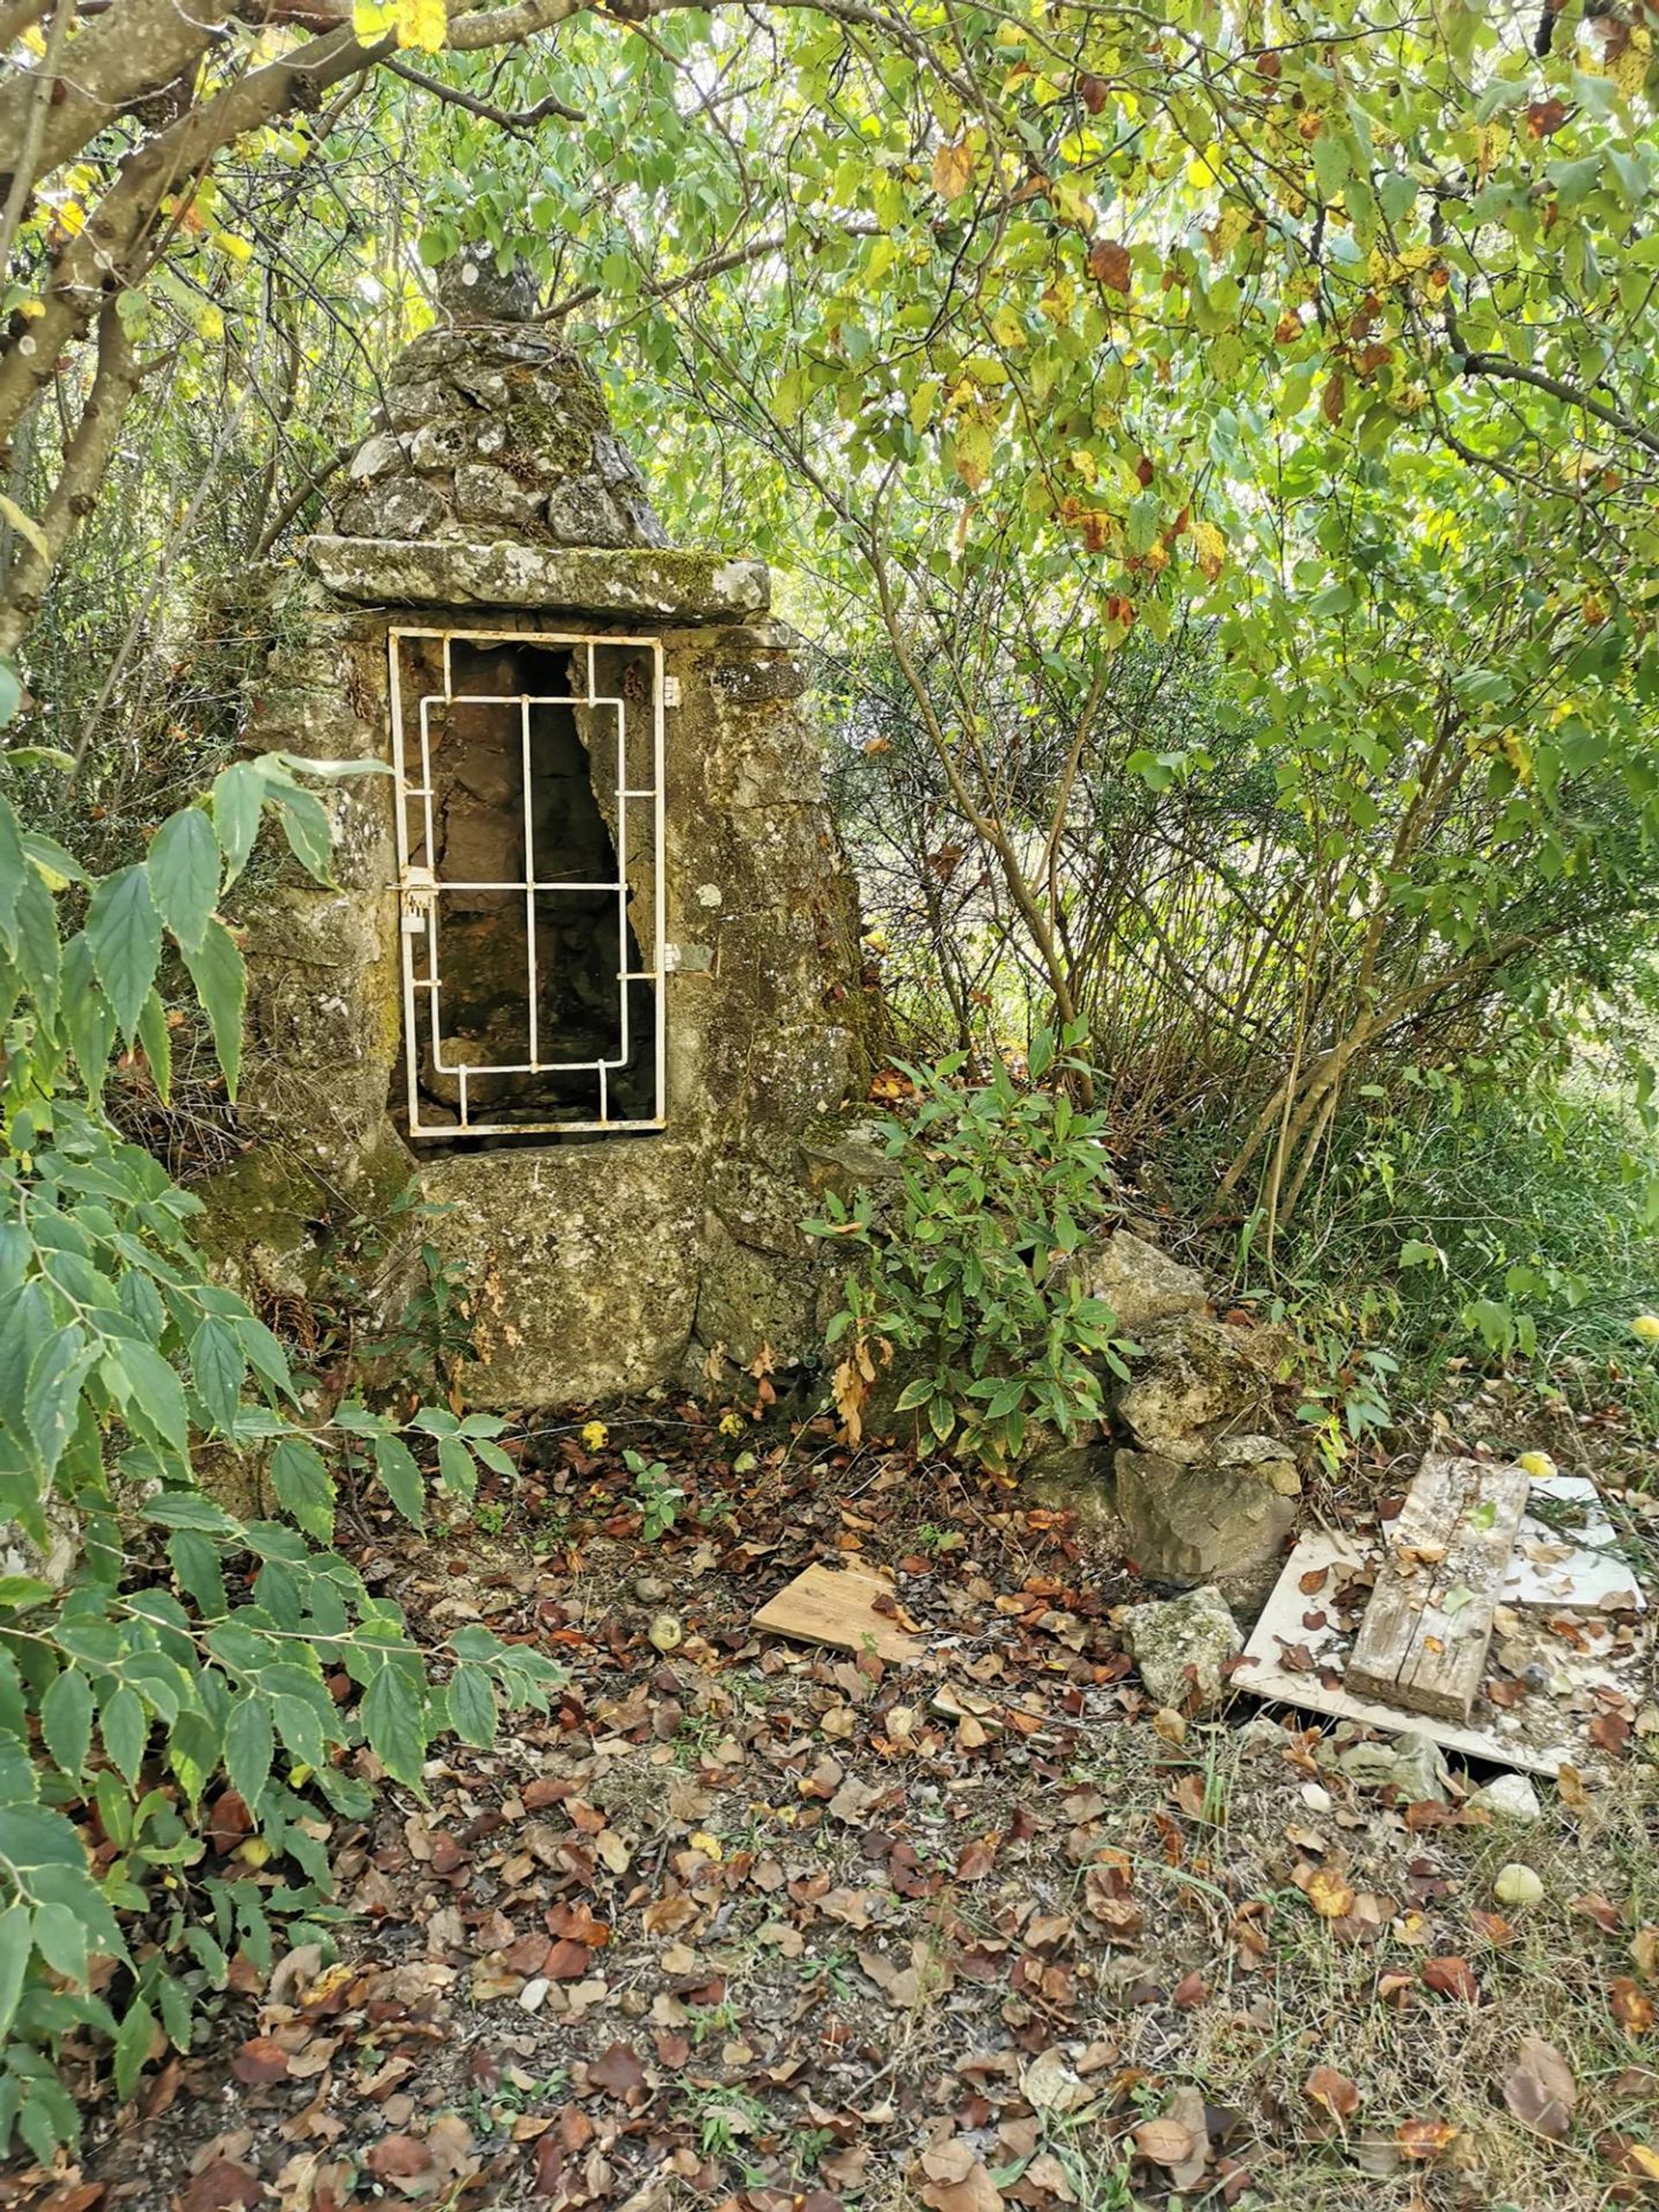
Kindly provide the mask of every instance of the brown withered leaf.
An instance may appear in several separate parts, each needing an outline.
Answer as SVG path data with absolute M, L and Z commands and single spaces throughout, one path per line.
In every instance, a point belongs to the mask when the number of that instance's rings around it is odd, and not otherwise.
M 995 1870 L 1000 1836 L 993 1833 L 969 1841 L 964 1848 L 958 1860 L 956 1870 L 957 1878 L 967 1883 L 982 1879 Z
M 255 2037 L 244 2043 L 232 2060 L 232 2069 L 237 2079 L 248 2086 L 266 2086 L 288 2078 L 290 2056 L 283 2047 L 269 2037 Z
M 1487 1942 L 1496 1948 L 1504 1948 L 1513 1943 L 1516 1938 L 1514 1928 L 1501 1916 L 1479 1908 L 1471 1910 L 1471 1921 L 1476 1930 Z
M 1397 2132 L 1396 2139 L 1402 2152 L 1408 2158 L 1427 2161 L 1440 2157 L 1456 2139 L 1457 2130 L 1450 2122 L 1412 2118 L 1402 2123 Z
M 1503 2095 L 1509 2111 L 1525 2126 L 1553 2139 L 1564 2140 L 1570 2132 L 1572 2111 L 1578 2096 L 1577 2082 L 1567 2061 L 1554 2046 L 1541 2038 L 1527 2037 L 1519 2044 L 1516 2064 L 1504 2082 Z
M 1198 2143 L 1192 2128 L 1169 2115 L 1143 2121 L 1132 2131 L 1131 2138 L 1138 2152 L 1154 2163 L 1169 2169 L 1184 2165 L 1193 2158 Z
M 265 2191 L 259 2177 L 236 2161 L 217 2157 L 192 2178 L 178 2198 L 178 2212 L 231 2212 L 258 2203 Z
M 628 2098 L 645 2086 L 644 2068 L 636 2052 L 625 2044 L 614 2043 L 588 2069 L 588 2079 L 593 2086 L 619 2098 Z
M 922 2178 L 915 2193 L 935 2212 L 1001 2212 L 1004 2201 L 986 2165 L 979 2159 L 968 2142 L 960 2139 L 925 2151 L 918 2163 Z
M 364 2164 L 377 2178 L 400 2182 L 423 2177 L 430 2171 L 435 2164 L 434 2152 L 423 2139 L 405 2133 L 386 2136 L 372 2145 L 365 2155 Z
M 1611 1711 L 1600 1713 L 1589 1726 L 1587 1732 L 1589 1740 L 1600 1749 L 1616 1756 L 1624 1752 L 1631 1737 L 1632 1723 L 1622 1714 Z
M 1114 239 L 1098 238 L 1091 243 L 1086 257 L 1085 266 L 1089 276 L 1107 288 L 1128 297 L 1131 289 L 1131 264 L 1128 249 L 1122 243 Z
M 1472 2003 L 1478 2000 L 1479 1992 L 1476 1976 L 1468 1961 L 1460 1956 L 1447 1955 L 1428 1958 L 1422 1966 L 1422 1980 L 1427 1986 L 1439 1994 Z
M 1648 2034 L 1655 2027 L 1656 2012 L 1655 2002 L 1643 1993 L 1631 1977 L 1620 1976 L 1613 1978 L 1609 1989 L 1609 2008 L 1614 2018 L 1628 2035 L 1637 2036 Z
M 1587 1892 L 1570 1901 L 1569 1910 L 1591 1919 L 1608 1935 L 1618 1935 L 1621 1927 L 1621 1917 L 1618 1907 L 1600 1893 Z
M 1360 2098 L 1357 2084 L 1334 2069 L 1322 2065 L 1313 2069 L 1304 2085 L 1304 2093 L 1310 2101 L 1323 2107 L 1340 2120 L 1351 2117 L 1359 2108 Z

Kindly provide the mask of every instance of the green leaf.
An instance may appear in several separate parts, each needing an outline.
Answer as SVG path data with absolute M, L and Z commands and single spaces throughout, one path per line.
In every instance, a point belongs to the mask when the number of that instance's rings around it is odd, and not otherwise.
M 134 1690 L 124 1685 L 117 1688 L 104 1705 L 100 1719 L 100 1731 L 105 1751 L 112 1764 L 131 1786 L 137 1784 L 149 1736 L 149 1720 L 142 1700 Z
M 225 1436 L 233 1434 L 246 1363 L 241 1344 L 232 1328 L 210 1314 L 198 1325 L 190 1344 L 191 1371 L 196 1392 L 216 1428 Z
M 200 950 L 219 895 L 219 849 L 207 813 L 192 806 L 171 816 L 161 825 L 150 844 L 146 862 L 153 898 L 164 924 L 185 951 Z
M 64 949 L 61 978 L 62 1020 L 68 1040 L 94 1106 L 100 1102 L 117 1027 L 114 1013 L 97 979 L 90 944 L 85 931 L 77 934 Z
M 427 1741 L 421 1705 L 411 1686 L 393 1664 L 382 1664 L 362 1700 L 359 1717 L 368 1746 L 392 1776 L 411 1787 L 419 1787 Z
M 382 1433 L 374 1440 L 375 1473 L 398 1511 L 417 1531 L 424 1528 L 424 1484 L 418 1465 L 400 1437 Z
M 30 1908 L 19 1901 L 0 1913 L 0 2042 L 8 2035 L 20 2000 L 26 1969 L 32 1952 L 33 1940 Z
M 212 791 L 213 824 L 226 863 L 226 886 L 240 874 L 257 839 L 265 791 L 264 772 L 252 762 L 235 762 L 215 777 Z
M 238 1081 L 246 987 L 245 967 L 239 950 L 224 924 L 216 918 L 209 920 L 199 947 L 184 951 L 186 964 L 213 1030 L 215 1048 L 231 1101 L 235 1100 Z
M 171 1036 L 168 1027 L 166 1010 L 158 992 L 153 988 L 148 994 L 139 1016 L 138 1035 L 159 1096 L 163 1105 L 170 1102 L 172 1063 Z
M 226 1766 L 232 1783 L 256 1818 L 271 1770 L 275 1747 L 274 1732 L 270 1712 L 257 1690 L 245 1695 L 232 1707 L 226 1726 L 225 1741 Z
M 269 1469 L 276 1501 L 302 1530 L 321 1543 L 332 1542 L 334 1525 L 334 1487 L 326 1463 L 315 1447 L 303 1439 L 288 1438 L 276 1444 Z
M 439 1472 L 445 1491 L 470 1503 L 476 1494 L 477 1473 L 472 1454 L 459 1437 L 443 1436 L 438 1441 Z
M 130 866 L 103 880 L 92 892 L 85 930 L 95 970 L 106 993 L 119 1031 L 130 1042 L 136 1035 L 139 1016 L 155 978 L 161 952 L 162 931 L 145 865 Z
M 498 1728 L 498 1710 L 493 1689 L 487 1674 L 474 1664 L 458 1664 L 446 1691 L 450 1726 L 463 1741 L 486 1750 L 493 1745 Z
M 114 2075 L 118 2096 L 124 2102 L 132 2095 L 149 2054 L 155 2033 L 155 2020 L 149 2006 L 140 1998 L 131 2005 L 123 2020 L 114 2044 Z
M 30 1364 L 25 1388 L 24 1411 L 28 1428 L 39 1452 L 41 1465 L 48 1477 L 54 1471 L 73 1431 L 86 1372 L 96 1357 L 96 1348 L 87 1345 L 79 1325 L 70 1324 L 42 1344 Z
M 84 1986 L 87 1980 L 87 1934 L 81 1917 L 67 1904 L 60 1903 L 38 1904 L 33 1916 L 34 1942 L 48 1966 L 70 1980 Z
M 334 833 L 328 810 L 314 792 L 271 780 L 267 785 L 267 796 L 277 809 L 286 839 L 296 858 L 318 881 L 328 882 Z
M 54 1762 L 70 1780 L 78 1781 L 84 1770 L 91 1743 L 94 1700 L 86 1675 L 74 1666 L 58 1673 L 41 1699 L 39 1715 L 41 1735 Z
M 181 1452 L 188 1448 L 189 1429 L 183 1383 L 173 1367 L 152 1344 L 137 1338 L 125 1338 L 105 1352 L 105 1371 L 118 1375 L 143 1420 L 162 1441 Z

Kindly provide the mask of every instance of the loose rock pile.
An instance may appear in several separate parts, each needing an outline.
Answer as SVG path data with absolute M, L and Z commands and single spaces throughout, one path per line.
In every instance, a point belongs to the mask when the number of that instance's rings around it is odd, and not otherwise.
M 1147 1580 L 1183 1586 L 1220 1581 L 1231 1593 L 1255 1595 L 1275 1568 L 1296 1520 L 1301 1486 L 1295 1446 L 1274 1431 L 1274 1391 L 1294 1363 L 1294 1343 L 1284 1331 L 1215 1319 L 1203 1277 L 1126 1229 L 1109 1232 L 1073 1262 L 1090 1292 L 1112 1305 L 1122 1332 L 1139 1344 L 1131 1380 L 1118 1392 L 1114 1425 L 1128 1440 L 1057 1455 L 1033 1471 L 1046 1495 L 1098 1524 L 1116 1521 L 1120 1541 Z

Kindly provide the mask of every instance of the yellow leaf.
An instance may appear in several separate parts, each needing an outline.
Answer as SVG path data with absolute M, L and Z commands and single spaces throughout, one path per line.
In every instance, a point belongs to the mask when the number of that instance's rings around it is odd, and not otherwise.
M 1355 1896 L 1351 1887 L 1333 1870 L 1321 1867 L 1313 1872 L 1305 1883 L 1305 1891 L 1313 1910 L 1321 1918 L 1332 1919 L 1342 1917 L 1352 1909 Z
M 1659 1313 L 1643 1313 L 1636 1316 L 1631 1324 L 1632 1333 L 1644 1344 L 1659 1344 Z
M 446 0 L 397 0 L 396 13 L 398 45 L 429 53 L 439 52 L 445 43 L 448 28 Z
M 397 9 L 397 0 L 353 0 L 353 25 L 354 36 L 365 42 L 376 41 L 391 27 Z
M 1541 1450 L 1533 1450 L 1518 1454 L 1516 1464 L 1533 1480 L 1545 1480 L 1554 1477 L 1557 1471 L 1556 1465 L 1550 1454 Z
M 954 201 L 967 191 L 972 181 L 975 162 L 973 151 L 965 139 L 939 147 L 933 158 L 931 169 L 931 181 L 935 191 L 947 202 Z
M 1637 24 L 1628 29 L 1624 44 L 1613 65 L 1611 73 L 1619 91 L 1628 98 L 1633 97 L 1643 89 L 1651 58 L 1651 36 L 1644 27 Z
M 1215 582 L 1225 565 L 1226 545 L 1224 535 L 1217 525 L 1208 520 L 1201 520 L 1193 525 L 1192 535 L 1194 550 L 1201 572 L 1208 581 Z
M 970 423 L 962 426 L 956 434 L 954 459 L 957 472 L 969 490 L 976 490 L 984 481 L 989 471 L 992 455 L 992 439 L 988 428 L 982 423 Z
M 601 1449 L 608 1440 L 608 1430 L 603 1422 L 594 1420 L 585 1424 L 579 1432 L 582 1444 L 590 1454 Z
M 251 260 L 253 249 L 251 243 L 237 235 L 224 232 L 217 232 L 213 238 L 213 245 L 238 264 L 245 264 Z

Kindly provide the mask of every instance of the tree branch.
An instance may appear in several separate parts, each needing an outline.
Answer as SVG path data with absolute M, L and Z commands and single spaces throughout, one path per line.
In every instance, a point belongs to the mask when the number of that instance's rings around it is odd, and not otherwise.
M 1467 377 L 1482 376 L 1519 382 L 1531 386 L 1588 414 L 1659 457 L 1659 436 L 1630 415 L 1560 379 L 1497 354 L 1476 353 L 1464 355 L 1462 374 Z
M 551 114 L 575 123 L 586 123 L 585 114 L 550 94 L 523 111 L 508 111 L 426 74 L 397 55 L 388 56 L 384 66 L 391 72 L 448 105 L 453 105 L 512 132 L 530 130 Z
M 76 525 L 92 510 L 124 416 L 143 372 L 113 302 L 99 316 L 98 365 L 80 419 L 65 452 L 58 479 L 42 518 L 39 541 L 21 538 L 0 606 L 0 654 L 16 647 L 39 608 L 41 595 Z

